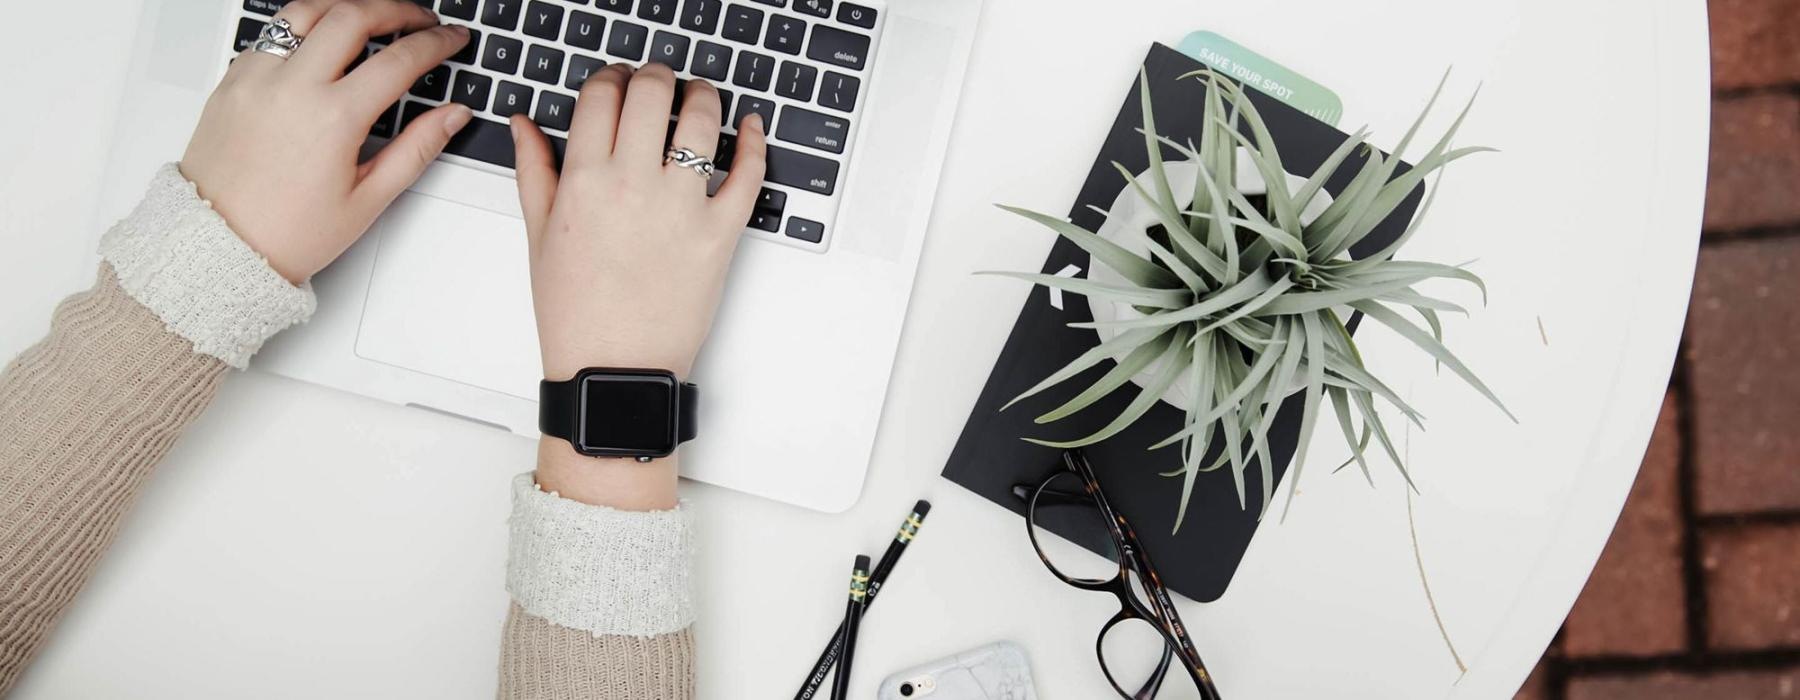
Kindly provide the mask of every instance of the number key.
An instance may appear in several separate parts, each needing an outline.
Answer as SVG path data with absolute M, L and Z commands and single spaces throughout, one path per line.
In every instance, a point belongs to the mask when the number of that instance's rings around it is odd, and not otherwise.
M 705 34 L 713 34 L 717 28 L 721 6 L 721 0 L 686 0 L 681 12 L 680 26 L 685 29 Z
M 676 0 L 645 0 L 638 13 L 640 18 L 664 24 L 669 24 L 673 23 L 678 13 Z

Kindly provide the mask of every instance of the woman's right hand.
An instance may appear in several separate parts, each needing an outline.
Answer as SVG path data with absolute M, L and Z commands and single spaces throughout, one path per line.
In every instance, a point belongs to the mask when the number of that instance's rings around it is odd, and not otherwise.
M 615 63 L 586 81 L 574 114 L 565 164 L 559 175 L 546 135 L 522 115 L 513 116 L 518 182 L 528 239 L 533 294 L 545 378 L 565 381 L 585 367 L 663 369 L 685 380 L 712 323 L 727 269 L 759 194 L 765 170 L 765 127 L 756 115 L 740 124 L 733 167 L 714 198 L 707 196 L 708 181 L 689 168 L 663 162 L 675 81 L 671 69 L 656 63 L 636 72 Z M 583 458 L 567 442 L 547 437 L 540 442 L 536 484 L 567 499 L 627 510 L 657 510 L 675 507 L 678 465 L 676 455 L 645 465 L 625 459 Z M 716 89 L 703 80 L 689 81 L 672 144 L 714 158 L 723 116 Z
M 559 176 L 546 136 L 522 115 L 513 117 L 519 189 L 529 240 L 533 292 L 545 377 L 561 381 L 590 366 L 663 369 L 685 379 L 710 328 L 728 265 L 760 191 L 765 167 L 765 141 L 760 116 L 742 124 L 731 171 L 715 197 L 707 197 L 707 179 L 688 168 L 664 162 L 668 120 L 677 81 L 669 67 L 653 63 L 637 72 L 614 63 L 585 82 L 573 120 L 565 165 Z M 717 90 L 704 80 L 688 81 L 672 144 L 714 159 L 722 119 Z

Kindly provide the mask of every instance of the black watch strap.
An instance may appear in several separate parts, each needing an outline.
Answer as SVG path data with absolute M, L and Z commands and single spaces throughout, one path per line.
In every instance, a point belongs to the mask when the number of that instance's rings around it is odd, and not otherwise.
M 580 415 L 579 377 L 570 380 L 558 381 L 540 381 L 540 399 L 539 424 L 540 430 L 544 435 L 574 442 L 576 425 Z M 677 441 L 683 443 L 693 440 L 697 434 L 698 386 L 691 383 L 679 384 L 677 404 Z

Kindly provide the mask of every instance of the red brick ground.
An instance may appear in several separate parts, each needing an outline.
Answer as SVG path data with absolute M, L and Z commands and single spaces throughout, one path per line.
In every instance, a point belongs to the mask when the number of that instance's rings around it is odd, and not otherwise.
M 1683 350 L 1642 468 L 1609 544 L 1557 640 L 1517 696 L 1519 700 L 1800 700 L 1800 0 L 1709 0 L 1715 94 L 1705 228 Z

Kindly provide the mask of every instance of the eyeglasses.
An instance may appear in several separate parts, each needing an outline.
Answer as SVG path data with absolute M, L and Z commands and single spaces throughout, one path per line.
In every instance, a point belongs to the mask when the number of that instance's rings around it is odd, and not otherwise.
M 1077 449 L 1062 453 L 1062 468 L 1035 486 L 1015 485 L 1013 495 L 1027 501 L 1028 534 L 1039 558 L 1055 577 L 1077 589 L 1113 593 L 1121 603 L 1121 611 L 1102 626 L 1096 641 L 1096 652 L 1104 675 L 1121 697 L 1130 700 L 1151 700 L 1159 693 L 1171 664 L 1179 662 L 1203 700 L 1216 700 L 1220 697 L 1148 555 L 1129 523 L 1108 502 L 1085 455 Z M 1053 556 L 1043 548 L 1039 535 L 1046 530 L 1072 534 L 1075 540 L 1093 544 L 1105 559 L 1062 553 Z M 1160 660 L 1150 669 L 1144 650 L 1161 644 Z M 1126 682 L 1138 680 L 1135 692 L 1126 690 Z

